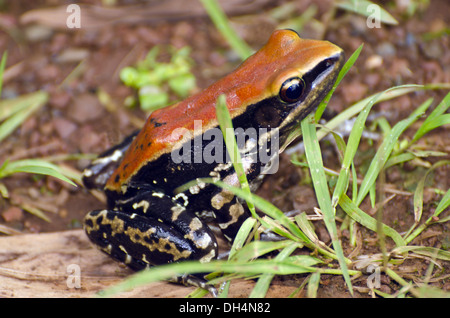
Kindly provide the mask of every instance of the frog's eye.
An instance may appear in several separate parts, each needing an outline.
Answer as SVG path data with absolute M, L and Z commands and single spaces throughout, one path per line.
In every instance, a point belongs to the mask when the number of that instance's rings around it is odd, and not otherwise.
M 280 97 L 284 102 L 291 103 L 298 101 L 302 96 L 304 91 L 304 82 L 301 78 L 297 77 L 292 77 L 283 82 L 280 89 L 279 94 Z

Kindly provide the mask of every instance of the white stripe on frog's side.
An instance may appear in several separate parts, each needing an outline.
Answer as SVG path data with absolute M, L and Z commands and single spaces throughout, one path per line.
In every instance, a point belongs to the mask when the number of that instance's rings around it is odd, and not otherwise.
M 92 160 L 91 166 L 100 165 L 106 165 L 111 162 L 116 162 L 122 158 L 124 153 L 123 152 L 119 150 L 115 150 L 110 156 L 97 158 L 93 162 Z M 93 171 L 90 169 L 85 169 L 82 174 L 83 177 L 90 177 L 93 175 Z
M 109 156 L 96 159 L 91 163 L 96 164 L 98 164 L 107 163 L 112 161 L 115 162 L 122 158 L 123 156 L 123 152 L 117 149 Z

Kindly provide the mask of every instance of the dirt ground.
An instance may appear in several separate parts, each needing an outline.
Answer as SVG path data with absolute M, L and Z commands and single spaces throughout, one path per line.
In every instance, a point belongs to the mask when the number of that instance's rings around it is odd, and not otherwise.
M 71 154 L 97 154 L 112 146 L 141 125 L 147 116 L 140 109 L 123 107 L 124 100 L 135 92 L 120 82 L 119 73 L 124 66 L 133 65 L 144 57 L 151 48 L 159 44 L 170 44 L 178 48 L 190 45 L 195 66 L 193 70 L 199 88 L 204 88 L 232 70 L 240 63 L 196 0 L 182 1 L 187 5 L 179 6 L 179 0 L 161 1 L 120 1 L 112 8 L 101 7 L 101 0 L 83 1 L 81 29 L 67 28 L 67 1 L 51 0 L 0 1 L 0 53 L 7 51 L 8 55 L 1 99 L 13 98 L 27 93 L 43 90 L 49 93 L 49 101 L 0 144 L 0 161 Z M 364 48 L 356 64 L 338 88 L 328 107 L 336 114 L 365 97 L 395 85 L 442 83 L 450 83 L 450 39 L 448 35 L 450 3 L 445 0 L 431 0 L 429 5 L 421 7 L 410 17 L 400 1 L 382 1 L 382 5 L 399 21 L 398 25 L 382 25 L 378 28 L 368 28 L 364 17 L 341 10 L 332 13 L 332 1 L 233 0 L 221 2 L 240 36 L 255 49 L 264 44 L 273 30 L 315 5 L 316 11 L 300 32 L 302 37 L 328 40 L 342 47 L 348 56 L 363 42 Z M 49 233 L 80 229 L 83 216 L 90 210 L 103 207 L 104 203 L 81 187 L 76 188 L 54 179 L 18 174 L 1 181 L 9 191 L 9 199 L 0 198 L 0 224 L 5 235 L 0 242 L 3 271 L 14 249 L 5 249 L 7 235 Z M 288 156 L 283 155 L 279 173 L 269 177 L 257 192 L 284 211 L 300 210 L 312 213 L 316 204 L 313 191 L 304 170 L 291 164 Z M 384 206 L 383 221 L 401 233 L 408 230 L 414 221 L 412 192 L 425 169 L 407 164 L 387 170 L 386 183 L 405 193 L 396 196 Z M 375 106 L 372 113 L 386 116 L 391 125 L 404 118 L 430 96 L 438 103 L 447 92 L 441 90 L 429 91 L 407 95 Z M 421 245 L 448 249 L 450 245 L 449 222 L 431 226 L 413 242 Z M 428 149 L 450 153 L 450 129 L 443 126 L 420 140 Z M 323 275 L 318 297 L 349 297 L 348 292 L 341 277 Z M 368 230 L 359 228 L 362 243 L 358 255 L 368 255 L 379 252 L 376 235 Z M 445 191 L 449 188 L 449 165 L 436 169 L 429 182 L 430 186 Z M 422 260 L 409 260 L 404 265 L 404 278 L 427 271 L 428 263 Z M 424 197 L 424 220 L 432 215 L 440 196 L 427 187 Z M 325 141 L 323 145 L 324 165 L 338 170 L 334 147 Z M 299 286 L 305 277 L 276 277 L 274 286 Z M 21 209 L 23 202 L 45 211 L 50 223 Z M 390 295 L 401 287 L 387 277 L 382 277 L 382 290 Z M 369 155 L 373 155 L 373 146 L 364 142 L 357 158 L 362 166 Z M 293 6 L 280 22 L 275 16 L 274 9 L 290 2 Z M 66 160 L 64 164 L 80 171 L 88 164 L 89 159 Z M 367 276 L 354 281 L 357 297 L 367 297 L 364 289 Z M 331 242 L 322 222 L 314 222 L 318 235 L 326 243 Z M 344 252 L 349 255 L 355 248 L 348 244 L 348 232 L 342 231 Z M 281 288 L 269 295 L 273 297 L 287 297 L 291 291 Z M 449 292 L 449 279 L 438 281 L 435 285 Z M 106 93 L 110 99 L 106 105 L 99 100 L 98 93 Z M 0 286 L 0 296 L 13 297 L 18 294 L 3 291 Z M 446 28 L 448 34 L 434 37 L 428 36 Z M 363 202 L 362 210 L 371 211 L 370 202 Z M 448 155 L 440 158 L 426 158 L 432 163 L 441 159 L 450 159 Z M 449 274 L 449 264 L 443 264 L 443 274 Z M 85 250 L 98 252 L 86 244 Z M 172 291 L 183 287 L 169 285 Z M 32 293 L 19 295 L 32 298 Z M 99 262 L 109 262 L 106 257 Z

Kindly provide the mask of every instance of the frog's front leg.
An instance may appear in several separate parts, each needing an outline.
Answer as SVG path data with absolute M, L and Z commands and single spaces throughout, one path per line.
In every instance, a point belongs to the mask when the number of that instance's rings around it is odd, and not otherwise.
M 103 190 L 106 183 L 112 174 L 117 168 L 125 153 L 136 136 L 139 131 L 136 131 L 124 139 L 121 143 L 107 150 L 101 154 L 83 171 L 82 180 L 86 188 L 91 189 L 98 189 Z
M 128 200 L 117 201 L 117 209 L 98 210 L 88 213 L 84 221 L 85 230 L 90 240 L 102 250 L 113 258 L 124 263 L 134 270 L 141 270 L 147 267 L 186 260 L 199 260 L 204 263 L 216 257 L 218 246 L 214 235 L 207 225 L 206 225 L 188 209 L 161 192 L 147 191 L 140 191 L 136 196 Z M 179 282 L 206 288 L 213 292 L 215 290 L 207 285 L 204 279 L 190 275 L 185 275 L 174 279 Z

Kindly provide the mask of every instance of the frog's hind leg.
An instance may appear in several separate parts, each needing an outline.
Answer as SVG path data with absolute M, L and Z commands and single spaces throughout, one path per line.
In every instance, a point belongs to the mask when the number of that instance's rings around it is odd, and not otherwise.
M 152 204 L 143 200 L 132 203 L 135 208 L 131 214 L 116 210 L 98 210 L 88 213 L 84 221 L 84 228 L 90 240 L 106 253 L 116 260 L 124 263 L 134 270 L 141 270 L 147 267 L 186 260 L 198 260 L 206 263 L 217 256 L 217 243 L 214 235 L 207 225 L 190 212 L 167 196 L 155 196 L 161 200 L 152 200 Z M 208 285 L 206 280 L 199 276 L 193 275 L 184 275 L 171 280 L 188 285 L 192 285 L 208 289 L 212 294 L 216 293 L 214 287 Z M 143 215 L 143 210 L 154 209 L 149 215 Z M 121 205 L 121 209 L 127 207 Z
M 114 210 L 96 210 L 87 214 L 84 221 L 84 227 L 89 239 L 103 251 L 115 259 L 124 263 L 135 270 L 140 270 L 150 265 L 157 265 L 186 260 L 199 260 L 205 262 L 216 256 L 217 244 L 213 235 L 192 233 L 189 229 L 187 233 L 182 233 L 177 229 L 156 219 L 146 217 L 136 214 L 128 214 Z M 195 242 L 186 238 L 189 236 L 199 239 Z

